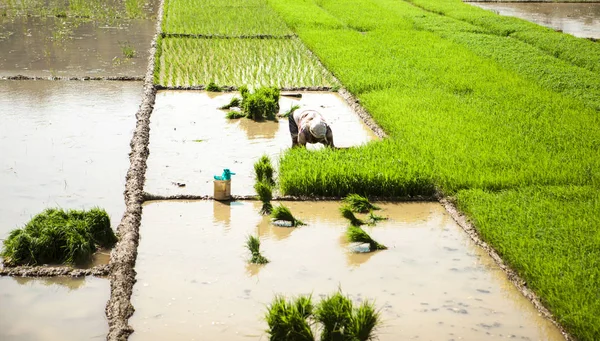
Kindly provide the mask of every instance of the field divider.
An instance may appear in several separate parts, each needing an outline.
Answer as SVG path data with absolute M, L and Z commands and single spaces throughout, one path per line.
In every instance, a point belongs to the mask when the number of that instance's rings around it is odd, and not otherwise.
M 283 87 L 279 88 L 280 91 L 287 92 L 297 91 L 316 92 L 335 92 L 336 87 L 326 86 L 311 86 L 307 87 Z M 183 90 L 202 91 L 206 89 L 206 85 L 182 86 L 170 86 L 156 85 L 156 90 Z M 226 85 L 221 87 L 221 92 L 233 92 L 238 91 L 239 87 Z
M 81 277 L 88 276 L 105 277 L 110 274 L 110 269 L 109 265 L 100 265 L 87 269 L 82 269 L 67 267 L 34 266 L 0 267 L 0 276 L 27 277 Z
M 213 195 L 192 195 L 188 194 L 174 195 L 157 195 L 144 192 L 144 202 L 153 201 L 166 201 L 189 200 L 208 201 L 215 200 Z M 371 196 L 368 199 L 372 201 L 399 202 L 437 202 L 439 197 L 435 196 L 423 196 L 401 197 Z M 280 196 L 274 195 L 272 199 L 274 201 L 340 201 L 345 197 L 339 196 L 329 197 L 307 196 Z M 257 195 L 231 195 L 231 201 L 260 201 Z
M 278 35 L 263 34 L 247 35 L 226 35 L 204 34 L 196 34 L 174 33 L 161 33 L 161 38 L 179 38 L 202 39 L 292 39 L 298 37 L 294 34 Z
M 12 76 L 1 76 L 0 80 L 10 80 L 25 81 L 32 80 L 34 81 L 39 80 L 62 81 L 144 81 L 145 77 L 131 76 L 110 76 L 100 77 L 84 76 L 80 77 L 58 76 L 53 76 L 45 77 L 35 76 L 16 75 Z
M 117 230 L 119 241 L 112 251 L 110 259 L 110 297 L 105 308 L 109 329 L 106 340 L 127 340 L 133 329 L 127 321 L 134 314 L 134 308 L 131 302 L 131 298 L 136 280 L 135 266 L 139 241 L 139 231 L 142 215 L 143 189 L 149 151 L 150 119 L 155 103 L 157 90 L 154 85 L 155 57 L 159 38 L 161 31 L 164 4 L 165 0 L 161 0 L 158 9 L 156 27 L 156 32 L 151 43 L 147 68 L 144 80 L 142 101 L 136 114 L 136 125 L 131 142 L 130 166 L 127 172 L 124 196 L 126 208 Z
M 477 246 L 484 250 L 494 261 L 506 276 L 507 278 L 526 299 L 530 301 L 539 313 L 557 327 L 563 336 L 568 341 L 576 340 L 560 325 L 552 314 L 543 304 L 535 293 L 527 287 L 527 283 L 508 265 L 503 260 L 496 250 L 482 239 L 479 233 L 473 224 L 469 220 L 455 205 L 451 198 L 445 197 L 440 197 L 439 202 L 443 206 L 453 219 L 465 232 Z

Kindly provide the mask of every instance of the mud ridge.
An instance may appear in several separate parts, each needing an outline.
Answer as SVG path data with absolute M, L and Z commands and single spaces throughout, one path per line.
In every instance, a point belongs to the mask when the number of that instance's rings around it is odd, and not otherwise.
M 284 87 L 280 88 L 280 91 L 295 91 L 330 92 L 334 92 L 335 87 L 321 86 L 312 86 L 310 87 Z M 203 91 L 207 88 L 205 85 L 183 86 L 170 86 L 156 85 L 156 90 L 191 90 Z M 221 86 L 221 92 L 233 92 L 238 91 L 238 86 Z
M 360 102 L 357 98 L 344 88 L 341 88 L 338 92 L 346 102 L 352 109 L 371 130 L 380 138 L 385 138 L 388 136 L 384 131 L 375 121 L 372 117 L 360 104 Z
M 158 201 L 181 200 L 214 200 L 214 197 L 210 195 L 172 195 L 168 196 L 151 194 L 144 191 L 144 201 Z M 367 198 L 371 201 L 386 202 L 431 202 L 438 201 L 437 197 L 433 196 L 396 197 L 374 196 Z M 324 197 L 302 196 L 273 196 L 272 201 L 340 201 L 345 197 Z M 230 202 L 231 201 L 259 201 L 258 197 L 254 195 L 232 195 Z
M 55 277 L 59 276 L 63 277 L 77 277 L 90 276 L 105 277 L 109 275 L 110 271 L 110 265 L 101 265 L 88 269 L 78 269 L 67 267 L 28 266 L 6 267 L 0 267 L 0 276 L 32 277 Z
M 95 77 L 88 76 L 78 77 L 55 77 L 53 76 L 47 77 L 31 76 L 19 75 L 13 76 L 6 76 L 0 78 L 2 80 L 17 80 L 21 81 L 26 80 L 40 80 L 63 81 L 144 81 L 144 77 L 126 76 L 117 76 Z
M 527 283 L 512 269 L 504 262 L 496 250 L 484 241 L 474 226 L 464 214 L 460 212 L 453 202 L 448 198 L 439 198 L 440 203 L 452 217 L 456 222 L 467 234 L 473 241 L 478 246 L 484 250 L 502 270 L 506 275 L 508 279 L 521 293 L 525 297 L 531 302 L 539 313 L 557 327 L 567 341 L 574 341 L 575 339 L 565 331 L 565 329 L 559 324 L 551 313 L 541 302 L 535 293 L 527 287 Z
M 127 340 L 133 330 L 127 321 L 134 311 L 131 300 L 136 273 L 134 269 L 139 241 L 139 228 L 141 221 L 143 197 L 143 188 L 149 148 L 150 117 L 153 110 L 157 91 L 153 83 L 153 75 L 155 67 L 155 56 L 162 23 L 164 0 L 161 0 L 158 9 L 156 27 L 156 32 L 153 38 L 149 52 L 149 59 L 144 81 L 142 101 L 136 115 L 136 127 L 131 141 L 130 164 L 126 177 L 126 182 L 124 195 L 126 210 L 117 229 L 119 241 L 112 251 L 110 259 L 110 297 L 106 305 L 105 312 L 108 320 L 109 330 L 106 340 Z
M 291 39 L 297 36 L 293 34 L 279 35 L 262 34 L 248 35 L 236 35 L 238 36 L 230 35 L 208 34 L 196 34 L 174 33 L 161 33 L 161 38 L 181 38 L 204 39 Z

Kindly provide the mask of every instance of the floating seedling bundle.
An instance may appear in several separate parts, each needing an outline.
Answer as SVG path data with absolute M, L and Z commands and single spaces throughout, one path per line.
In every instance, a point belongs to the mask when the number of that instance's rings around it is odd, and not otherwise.
M 268 156 L 264 155 L 254 164 L 254 166 L 256 181 L 254 188 L 260 199 L 263 204 L 260 212 L 263 214 L 270 214 L 272 210 L 272 205 L 270 201 L 272 200 L 272 189 L 275 184 L 273 177 L 274 170 L 270 160 Z
M 10 265 L 36 265 L 56 263 L 73 264 L 84 264 L 91 261 L 92 254 L 96 251 L 97 247 L 110 248 L 117 242 L 117 238 L 110 226 L 110 220 L 106 211 L 96 208 L 86 211 L 73 210 L 65 211 L 61 209 L 50 208 L 35 216 L 22 228 L 14 230 L 10 233 L 8 238 L 3 243 L 4 247 L 0 255 L 4 258 L 4 263 Z
M 365 243 L 369 244 L 369 250 L 370 252 L 378 250 L 384 250 L 388 248 L 384 245 L 380 244 L 371 238 L 369 234 L 364 231 L 361 227 L 357 226 L 349 226 L 346 232 L 347 237 L 350 242 L 357 243 L 365 244 Z
M 353 212 L 360 213 L 367 213 L 373 210 L 379 210 L 380 208 L 370 203 L 367 198 L 364 197 L 357 194 L 348 194 L 343 200 Z
M 325 341 L 333 340 L 348 341 L 365 341 L 374 339 L 376 330 L 380 322 L 380 317 L 373 304 L 366 301 L 356 308 L 351 300 L 340 292 L 325 298 L 315 306 L 310 296 L 300 296 L 292 300 L 287 300 L 281 296 L 276 296 L 266 312 L 266 320 L 269 327 L 268 331 L 270 341 L 287 341 L 291 340 L 300 341 L 315 341 L 316 335 L 320 333 L 320 340 Z

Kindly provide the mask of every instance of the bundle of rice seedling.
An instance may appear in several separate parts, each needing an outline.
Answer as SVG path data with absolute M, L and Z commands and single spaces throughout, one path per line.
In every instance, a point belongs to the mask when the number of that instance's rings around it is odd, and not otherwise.
M 349 241 L 359 243 L 368 243 L 370 251 L 381 250 L 387 249 L 387 247 L 379 243 L 374 240 L 361 228 L 357 226 L 350 226 L 347 230 L 346 234 Z
M 302 297 L 298 298 L 295 302 L 288 302 L 283 296 L 276 296 L 271 304 L 268 308 L 265 318 L 269 327 L 267 331 L 270 341 L 314 341 L 313 332 L 308 318 L 312 313 L 312 304 L 310 298 Z
M 360 226 L 365 224 L 364 222 L 356 217 L 352 211 L 351 207 L 348 205 L 344 205 L 340 207 L 340 211 L 343 217 L 349 220 L 351 225 L 354 226 Z
M 238 111 L 231 111 L 227 113 L 226 116 L 227 119 L 237 119 L 246 117 L 246 114 L 242 112 Z
M 280 204 L 279 206 L 273 208 L 272 211 L 271 216 L 273 220 L 278 221 L 276 220 L 290 221 L 294 227 L 302 225 L 306 225 L 303 222 L 295 218 L 292 214 L 290 210 L 286 207 Z
M 8 265 L 36 265 L 54 263 L 83 264 L 90 261 L 97 247 L 110 248 L 116 243 L 117 238 L 110 226 L 110 221 L 107 213 L 103 210 L 96 208 L 89 211 L 81 211 L 75 210 L 65 211 L 61 209 L 48 209 L 33 217 L 23 228 L 12 231 L 9 236 L 3 243 L 3 249 L 0 254 L 4 259 L 4 263 Z
M 254 165 L 256 181 L 261 182 L 265 182 L 272 186 L 276 185 L 273 177 L 274 173 L 274 169 L 270 159 L 267 155 L 263 155 Z
M 349 205 L 353 212 L 362 213 L 366 213 L 373 210 L 378 210 L 380 208 L 370 203 L 367 198 L 361 196 L 357 194 L 349 194 L 342 200 Z
M 242 97 L 241 107 L 246 116 L 256 121 L 267 119 L 274 120 L 279 110 L 279 106 L 280 90 L 276 87 L 262 87 L 255 90 L 254 93 L 250 93 L 247 87 L 243 85 L 240 89 Z
M 301 107 L 298 105 L 293 105 L 289 110 L 282 114 L 280 116 L 284 118 L 287 118 L 295 112 L 293 111 L 295 111 Z
M 229 103 L 220 107 L 219 108 L 219 109 L 224 110 L 229 109 L 233 107 L 240 107 L 241 101 L 239 98 L 235 97 L 231 99 L 231 100 Z
M 210 81 L 206 88 L 206 91 L 211 92 L 221 92 L 222 90 L 223 89 L 219 86 L 213 81 Z
M 261 214 L 270 214 L 273 208 L 271 203 L 272 197 L 272 187 L 267 183 L 263 181 L 255 182 L 254 188 L 263 204 L 261 210 Z
M 358 308 L 354 308 L 351 321 L 348 327 L 349 334 L 353 336 L 356 341 L 367 341 L 376 339 L 374 333 L 380 323 L 380 314 L 375 309 L 374 304 L 367 301 L 364 301 Z
M 353 305 L 351 300 L 339 292 L 322 300 L 316 308 L 315 311 L 315 318 L 322 326 L 321 340 L 325 341 L 334 340 L 339 341 L 352 340 L 349 329 L 352 319 L 352 307 Z
M 265 264 L 269 262 L 269 260 L 263 256 L 260 252 L 260 241 L 258 237 L 253 236 L 249 235 L 247 239 L 246 246 L 251 253 L 252 257 L 251 256 L 250 262 L 254 264 Z

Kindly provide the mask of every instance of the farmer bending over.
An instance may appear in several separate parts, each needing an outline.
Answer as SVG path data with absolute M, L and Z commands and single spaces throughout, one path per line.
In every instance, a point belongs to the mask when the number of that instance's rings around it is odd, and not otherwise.
M 313 110 L 307 110 L 300 112 L 296 111 L 291 115 L 289 115 L 289 127 L 292 140 L 292 147 L 299 146 L 306 146 L 306 143 L 321 143 L 332 148 L 334 147 L 332 131 L 329 125 L 325 121 L 321 114 Z

